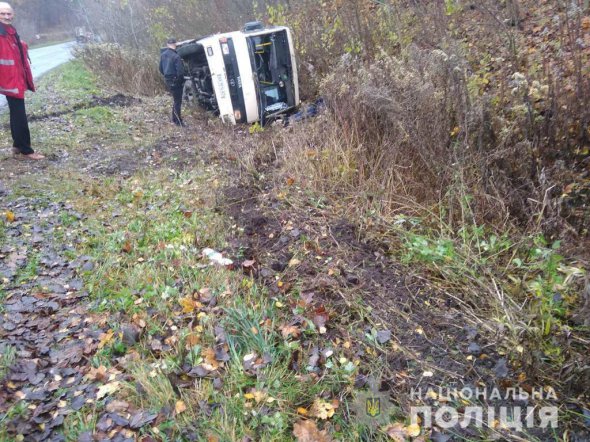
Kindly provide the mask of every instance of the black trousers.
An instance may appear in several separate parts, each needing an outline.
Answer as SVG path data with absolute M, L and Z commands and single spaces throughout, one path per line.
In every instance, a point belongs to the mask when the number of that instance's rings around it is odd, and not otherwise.
M 169 83 L 168 87 L 173 99 L 172 118 L 172 122 L 178 125 L 182 125 L 181 110 L 183 90 L 183 85 L 174 84 L 170 85 Z
M 25 100 L 8 96 L 6 97 L 10 113 L 10 121 L 11 133 L 13 140 L 13 147 L 17 148 L 22 154 L 30 154 L 35 151 L 31 148 L 30 130 L 29 129 L 25 106 Z

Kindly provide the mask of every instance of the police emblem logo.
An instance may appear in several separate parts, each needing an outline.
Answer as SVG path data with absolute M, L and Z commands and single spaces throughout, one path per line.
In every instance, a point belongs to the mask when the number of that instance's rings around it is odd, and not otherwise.
M 381 413 L 381 402 L 380 398 L 371 397 L 366 399 L 366 405 L 365 407 L 367 415 L 373 417 L 373 418 L 379 416 Z

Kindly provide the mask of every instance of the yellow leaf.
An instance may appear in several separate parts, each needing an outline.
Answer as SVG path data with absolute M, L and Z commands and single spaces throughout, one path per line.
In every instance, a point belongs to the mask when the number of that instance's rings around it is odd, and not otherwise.
M 9 222 L 14 222 L 15 218 L 15 214 L 11 211 L 6 211 L 5 214 L 6 220 Z
M 314 417 L 325 420 L 330 418 L 334 415 L 335 411 L 333 405 L 317 397 L 311 408 L 311 415 Z
M 98 349 L 102 349 L 104 347 L 113 340 L 114 334 L 114 330 L 110 330 L 106 333 L 102 333 L 100 336 L 98 345 Z
M 185 403 L 181 400 L 180 400 L 176 402 L 175 407 L 176 414 L 179 414 L 185 411 L 186 411 L 187 408 Z
M 407 435 L 411 437 L 418 437 L 421 431 L 420 426 L 417 424 L 412 424 L 405 428 Z
M 100 386 L 96 394 L 96 399 L 99 400 L 106 396 L 111 394 L 118 390 L 120 387 L 120 382 L 116 381 Z
M 190 295 L 186 297 L 180 298 L 179 301 L 178 301 L 182 308 L 183 313 L 191 313 L 195 310 L 196 306 L 196 304 Z
M 256 402 L 259 403 L 265 399 L 266 395 L 266 393 L 262 391 L 258 391 L 256 390 L 252 393 Z
M 244 398 L 250 400 L 254 399 L 255 398 L 254 394 L 250 393 L 246 393 L 245 395 L 244 393 Z
M 309 413 L 307 409 L 302 407 L 298 407 L 297 409 L 297 413 L 302 415 L 307 416 Z

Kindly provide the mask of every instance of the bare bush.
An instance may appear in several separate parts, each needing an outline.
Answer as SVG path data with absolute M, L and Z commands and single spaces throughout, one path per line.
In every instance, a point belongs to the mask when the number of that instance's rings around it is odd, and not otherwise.
M 125 48 L 115 44 L 95 44 L 78 48 L 75 55 L 82 60 L 88 68 L 110 87 L 119 91 L 136 95 L 151 96 L 164 92 L 165 88 L 158 70 L 157 57 L 153 54 Z

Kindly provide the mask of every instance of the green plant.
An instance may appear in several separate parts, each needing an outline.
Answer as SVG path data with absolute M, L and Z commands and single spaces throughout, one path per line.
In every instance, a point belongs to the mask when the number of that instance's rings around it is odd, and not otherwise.
M 0 380 L 3 380 L 6 375 L 9 368 L 13 365 L 16 360 L 16 347 L 9 345 L 4 345 L 1 353 L 0 354 Z

